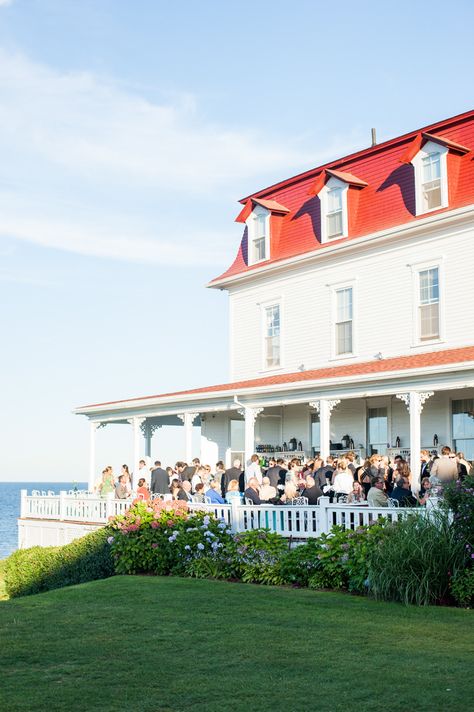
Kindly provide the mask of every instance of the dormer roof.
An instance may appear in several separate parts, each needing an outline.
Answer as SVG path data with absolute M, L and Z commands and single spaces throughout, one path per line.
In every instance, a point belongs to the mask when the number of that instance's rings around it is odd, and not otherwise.
M 405 163 L 410 163 L 414 157 L 423 147 L 428 142 L 433 142 L 447 148 L 452 151 L 461 155 L 468 153 L 470 149 L 445 137 L 425 132 L 421 132 L 417 134 L 409 145 L 406 151 L 400 159 L 400 162 Z
M 332 177 L 351 186 L 358 188 L 366 187 L 368 183 L 350 173 L 333 169 L 324 169 L 312 186 L 308 192 L 308 195 L 318 195 L 322 188 Z
M 244 207 L 236 218 L 235 222 L 245 223 L 247 219 L 253 210 L 255 205 L 259 205 L 273 213 L 284 214 L 288 213 L 289 209 L 274 200 L 268 200 L 256 198 L 250 198 L 245 201 Z
M 237 218 L 237 222 L 245 222 L 255 206 L 259 205 L 280 216 L 271 244 L 270 257 L 264 264 L 249 264 L 245 232 L 234 262 L 223 274 L 211 281 L 209 286 L 224 287 L 236 279 L 293 259 L 313 256 L 339 242 L 347 244 L 352 240 L 414 223 L 425 216 L 416 213 L 414 175 L 410 162 L 423 145 L 431 141 L 448 148 L 449 204 L 429 213 L 432 217 L 439 213 L 474 205 L 474 162 L 471 157 L 474 146 L 474 109 L 465 113 L 433 124 L 330 162 L 256 192 L 242 199 L 243 208 Z M 332 177 L 349 185 L 349 200 L 348 205 L 349 227 L 347 236 L 327 243 L 321 239 L 321 226 L 320 201 L 315 196 Z

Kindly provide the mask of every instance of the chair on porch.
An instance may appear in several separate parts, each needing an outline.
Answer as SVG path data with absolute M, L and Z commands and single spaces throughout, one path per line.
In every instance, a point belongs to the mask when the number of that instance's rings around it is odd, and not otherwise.
M 254 505 L 254 503 L 250 498 L 246 497 L 245 498 L 245 504 L 248 505 Z
M 299 496 L 294 498 L 290 500 L 290 505 L 295 506 L 308 506 L 308 498 L 303 496 Z
M 399 501 L 395 499 L 388 497 L 387 500 L 387 506 L 390 507 L 399 507 Z

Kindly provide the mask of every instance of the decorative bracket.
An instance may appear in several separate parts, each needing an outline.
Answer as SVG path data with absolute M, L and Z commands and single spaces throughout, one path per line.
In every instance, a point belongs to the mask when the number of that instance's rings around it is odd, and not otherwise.
M 327 400 L 323 399 L 315 401 L 309 402 L 310 407 L 316 409 L 318 413 L 320 413 L 322 400 L 325 400 L 328 406 L 328 415 L 330 416 L 333 409 L 341 402 L 340 399 Z
M 418 392 L 419 399 L 418 402 L 418 412 L 420 415 L 423 410 L 424 404 L 428 399 L 434 395 L 434 391 L 428 391 L 426 392 Z M 406 406 L 409 413 L 411 414 L 411 410 L 412 402 L 411 404 L 410 392 L 404 393 L 396 394 L 396 397 L 404 402 Z
M 238 410 L 238 413 L 244 417 L 246 421 L 251 419 L 254 424 L 257 417 L 264 409 L 263 407 L 246 407 Z
M 153 437 L 154 431 L 161 427 L 161 425 L 157 423 L 152 423 L 145 420 L 140 424 L 140 428 L 144 437 Z
M 199 416 L 199 413 L 188 412 L 180 414 L 177 414 L 177 417 L 184 423 L 182 424 L 186 424 L 186 422 L 190 422 L 191 426 L 193 424 L 195 419 Z

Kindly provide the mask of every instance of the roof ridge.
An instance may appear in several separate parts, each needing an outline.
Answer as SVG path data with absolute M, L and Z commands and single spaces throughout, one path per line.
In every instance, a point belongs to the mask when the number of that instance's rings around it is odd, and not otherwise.
M 326 169 L 331 168 L 335 168 L 348 162 L 353 161 L 365 154 L 373 155 L 399 143 L 406 141 L 420 133 L 432 131 L 441 128 L 446 128 L 453 124 L 460 123 L 468 119 L 474 115 L 474 108 L 466 112 L 450 117 L 387 140 L 381 143 L 361 149 L 345 156 L 337 158 L 313 168 L 258 190 L 238 200 L 238 202 L 243 203 L 252 198 L 259 197 L 263 197 L 268 193 L 288 186 L 316 175 Z

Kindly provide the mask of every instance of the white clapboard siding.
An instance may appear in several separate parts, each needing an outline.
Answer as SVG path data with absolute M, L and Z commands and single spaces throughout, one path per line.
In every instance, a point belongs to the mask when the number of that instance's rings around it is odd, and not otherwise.
M 279 302 L 281 306 L 281 372 L 295 372 L 302 363 L 306 369 L 334 365 L 348 364 L 348 359 L 336 358 L 332 350 L 331 295 L 333 286 L 342 286 L 345 280 L 353 283 L 355 308 L 354 319 L 355 354 L 352 360 L 371 361 L 379 351 L 386 357 L 434 349 L 432 345 L 414 345 L 414 295 L 413 266 L 430 261 L 440 264 L 443 276 L 441 308 L 445 330 L 442 340 L 442 348 L 464 346 L 474 340 L 467 331 L 466 313 L 474 306 L 473 249 L 474 229 L 452 230 L 445 228 L 433 227 L 420 236 L 383 246 L 378 244 L 351 255 L 342 251 L 311 266 L 288 267 L 283 274 L 260 276 L 229 287 L 231 326 L 231 380 L 238 380 L 265 375 L 263 356 L 262 310 L 264 305 Z

